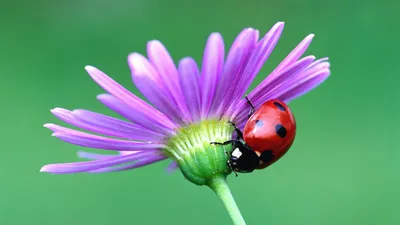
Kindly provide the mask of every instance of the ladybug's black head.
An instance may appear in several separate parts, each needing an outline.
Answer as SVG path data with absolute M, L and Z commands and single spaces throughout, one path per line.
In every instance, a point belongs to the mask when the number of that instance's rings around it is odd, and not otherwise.
M 231 154 L 231 156 L 229 160 L 228 161 L 228 165 L 233 171 L 243 173 L 249 173 L 255 170 L 258 166 L 260 161 L 258 155 L 251 149 L 247 146 L 243 144 L 237 144 Z

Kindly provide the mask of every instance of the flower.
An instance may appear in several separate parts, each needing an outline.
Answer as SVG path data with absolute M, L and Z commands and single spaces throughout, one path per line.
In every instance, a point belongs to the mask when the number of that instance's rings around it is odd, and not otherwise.
M 97 96 L 98 100 L 112 110 L 124 117 L 127 121 L 80 109 L 70 111 L 62 108 L 56 108 L 50 111 L 61 120 L 76 127 L 96 134 L 87 133 L 51 124 L 44 125 L 54 132 L 53 136 L 72 144 L 85 147 L 115 151 L 119 154 L 111 155 L 97 154 L 86 152 L 79 152 L 78 156 L 92 161 L 45 165 L 40 171 L 59 174 L 86 172 L 94 173 L 126 170 L 144 166 L 167 159 L 173 160 L 167 170 L 173 170 L 179 167 L 187 179 L 199 185 L 216 186 L 209 180 L 216 174 L 226 174 L 230 172 L 226 165 L 227 155 L 217 146 L 211 146 L 208 142 L 229 140 L 233 130 L 226 121 L 233 121 L 242 129 L 246 121 L 249 107 L 243 97 L 247 90 L 276 45 L 283 31 L 284 23 L 280 22 L 272 27 L 260 41 L 259 32 L 252 28 L 246 28 L 239 34 L 233 43 L 224 61 L 224 41 L 219 33 L 211 33 L 206 44 L 201 69 L 199 69 L 194 59 L 189 57 L 181 59 L 177 68 L 165 47 L 158 40 L 150 41 L 147 46 L 148 59 L 137 52 L 129 55 L 128 62 L 134 84 L 152 105 L 147 103 L 127 90 L 95 67 L 89 65 L 85 68 L 94 81 L 108 93 Z M 308 47 L 315 35 L 311 34 L 302 41 L 298 45 L 248 96 L 257 107 L 267 100 L 273 98 L 288 102 L 310 91 L 324 81 L 330 74 L 330 65 L 326 58 L 318 59 L 311 55 L 300 58 Z

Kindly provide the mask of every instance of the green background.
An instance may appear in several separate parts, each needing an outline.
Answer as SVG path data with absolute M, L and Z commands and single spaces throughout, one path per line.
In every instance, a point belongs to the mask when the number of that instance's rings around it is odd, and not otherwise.
M 69 109 L 84 108 L 114 116 L 94 98 L 103 92 L 84 71 L 84 65 L 94 65 L 134 92 L 126 60 L 128 54 L 135 51 L 145 53 L 146 42 L 153 39 L 162 40 L 175 60 L 190 55 L 200 62 L 203 48 L 208 34 L 217 31 L 223 35 L 227 48 L 242 29 L 250 26 L 258 29 L 263 34 L 278 21 L 285 21 L 286 25 L 281 40 L 252 87 L 259 83 L 300 40 L 310 33 L 315 33 L 316 37 L 307 53 L 321 57 L 330 56 L 332 75 L 322 86 L 290 104 L 298 122 L 298 136 L 290 152 L 281 160 L 266 170 L 229 178 L 230 187 L 248 224 L 367 225 L 400 225 L 400 201 L 399 100 L 398 89 L 400 77 L 399 60 L 399 4 L 394 1 L 326 1 L 314 0 L 292 1 L 237 1 L 139 0 L 105 1 L 101 0 L 59 1 L 1 1 L 0 12 L 1 135 L 0 180 L 0 225 L 95 225 L 170 224 L 232 224 L 220 202 L 209 189 L 186 182 L 178 171 L 170 175 L 165 173 L 166 161 L 132 171 L 104 174 L 53 175 L 39 172 L 40 167 L 49 163 L 77 161 L 76 152 L 83 148 L 67 144 L 51 137 L 51 132 L 41 126 L 48 122 L 60 122 L 48 111 L 56 106 Z

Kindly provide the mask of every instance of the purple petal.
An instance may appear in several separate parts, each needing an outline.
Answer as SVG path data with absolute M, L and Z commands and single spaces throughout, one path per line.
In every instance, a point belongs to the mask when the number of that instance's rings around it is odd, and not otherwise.
M 305 57 L 285 70 L 281 71 L 274 81 L 267 89 L 266 87 L 264 92 L 250 98 L 256 108 L 269 99 L 274 99 L 276 98 L 285 101 L 290 100 L 307 92 L 314 88 L 329 76 L 329 63 L 322 61 L 328 59 L 326 58 L 310 63 L 309 58 L 311 57 Z M 244 99 L 235 106 L 237 106 L 236 115 L 234 115 L 235 121 L 239 124 L 247 120 L 247 113 L 249 109 Z
M 284 22 L 279 22 L 272 27 L 270 31 L 268 31 L 262 40 L 258 43 L 247 64 L 241 77 L 237 87 L 234 92 L 232 96 L 232 100 L 231 100 L 229 105 L 232 105 L 232 102 L 242 97 L 250 85 L 253 80 L 260 70 L 274 48 L 278 41 L 283 30 L 284 26 Z
M 224 43 L 222 38 L 219 33 L 214 33 L 209 36 L 205 49 L 202 63 L 201 78 L 201 93 L 202 91 L 201 115 L 202 119 L 207 118 L 209 110 L 210 109 L 215 92 L 216 86 L 218 82 L 222 72 L 224 63 Z
M 184 116 L 180 109 L 176 105 L 175 100 L 172 94 L 166 85 L 163 79 L 149 61 L 143 56 L 137 53 L 131 53 L 128 58 L 128 62 L 131 69 L 131 73 L 133 81 L 138 89 L 152 104 L 169 118 L 173 121 L 179 124 L 183 122 Z
M 136 126 L 132 124 L 125 132 L 123 129 L 124 125 L 129 123 L 99 114 L 88 111 L 82 110 L 76 110 L 72 112 L 68 110 L 60 108 L 56 108 L 50 111 L 60 119 L 67 123 L 68 123 L 82 129 L 92 132 L 113 137 L 128 139 L 132 140 L 151 141 L 159 141 L 164 137 L 161 135 L 147 130 L 138 126 L 134 129 L 131 129 Z
M 155 155 L 137 160 L 139 161 L 132 163 L 127 164 L 129 165 L 124 165 L 120 166 L 110 167 L 99 169 L 88 171 L 88 173 L 101 173 L 112 172 L 116 172 L 120 171 L 133 169 L 149 165 L 166 159 L 168 157 L 161 155 Z
M 101 149 L 107 150 L 128 151 L 133 151 L 143 149 L 159 149 L 165 147 L 165 145 L 161 144 L 137 143 L 129 141 L 120 140 L 112 139 L 107 139 L 102 137 L 98 137 L 92 136 L 93 137 L 83 136 L 79 136 L 75 134 L 67 133 L 55 133 L 52 135 L 66 142 L 77 145 L 85 147 Z
M 60 126 L 53 124 L 45 124 L 44 126 L 56 133 L 52 135 L 66 142 L 80 146 L 101 149 L 107 150 L 130 151 L 149 149 L 160 149 L 166 146 L 163 144 L 157 143 L 135 142 L 131 141 L 108 138 L 90 134 L 70 129 Z
M 280 72 L 275 72 L 279 75 L 274 77 L 273 79 L 269 79 L 270 75 L 255 89 L 249 93 L 248 97 L 252 101 L 253 105 L 257 108 L 267 100 L 270 99 L 270 95 L 273 94 L 276 89 L 286 80 L 290 79 L 298 74 L 305 69 L 311 65 L 315 58 L 314 56 L 308 56 L 291 65 L 290 67 L 285 70 Z M 234 112 L 232 117 L 242 117 L 247 116 L 248 112 L 250 109 L 248 104 L 246 100 L 242 99 L 234 103 L 235 107 L 233 107 Z M 255 91 L 258 90 L 258 92 Z
M 176 128 L 176 125 L 163 114 L 154 108 L 149 105 L 145 102 L 124 88 L 101 71 L 94 67 L 90 66 L 86 66 L 85 68 L 94 81 L 97 83 L 105 90 L 127 106 L 136 111 L 135 116 L 137 118 L 134 122 L 145 127 L 148 126 L 148 120 L 154 126 L 152 130 L 158 130 L 156 129 L 166 130 L 170 130 Z
M 320 60 L 316 60 L 317 64 L 314 63 L 304 70 L 302 73 L 290 80 L 288 80 L 277 89 L 271 97 L 272 98 L 276 98 L 281 99 L 286 102 L 302 95 L 310 91 L 327 79 L 330 74 L 330 63 L 323 61 L 329 58 L 324 58 Z
M 182 59 L 179 63 L 178 68 L 180 76 L 179 80 L 182 88 L 187 106 L 190 112 L 191 116 L 193 122 L 197 122 L 200 120 L 201 100 L 199 81 L 200 77 L 199 74 L 199 70 L 196 63 L 194 59 L 189 57 L 187 57 Z
M 80 151 L 77 154 L 78 157 L 81 158 L 89 159 L 93 160 L 108 159 L 117 157 L 120 155 L 100 154 L 88 152 Z
M 215 93 L 213 104 L 211 108 L 211 112 L 215 112 L 216 115 L 221 115 L 227 108 L 231 97 L 240 79 L 241 72 L 244 68 L 245 61 L 246 63 L 250 55 L 256 45 L 258 38 L 258 31 L 251 28 L 247 28 L 242 31 L 237 37 L 233 43 L 229 51 L 223 72 L 217 86 L 216 95 Z
M 295 76 L 298 73 L 302 71 L 306 68 L 311 65 L 315 59 L 315 57 L 313 56 L 307 56 L 298 61 L 297 62 L 290 65 L 284 70 L 277 71 L 272 73 L 265 78 L 254 90 L 250 92 L 248 96 L 252 101 L 256 101 L 258 99 L 263 99 L 263 96 L 270 93 L 272 90 L 283 82 L 291 77 Z
M 119 114 L 129 120 L 145 128 L 154 132 L 156 132 L 168 135 L 174 135 L 175 131 L 171 129 L 165 128 L 160 129 L 159 126 L 154 125 L 154 119 L 151 114 L 149 114 L 145 116 L 140 115 L 141 113 L 138 108 L 133 108 L 125 104 L 118 99 L 111 95 L 107 94 L 101 94 L 97 96 L 97 98 L 100 102 L 115 112 Z
M 179 81 L 179 77 L 178 72 L 172 58 L 171 57 L 167 50 L 161 42 L 155 40 L 149 42 L 147 46 L 147 51 L 149 60 L 156 69 L 165 86 L 168 91 L 173 97 L 174 102 L 181 113 L 183 118 L 178 119 L 184 119 L 184 121 L 190 121 L 190 114 L 185 103 L 185 98 L 184 100 L 183 93 Z
M 103 127 L 107 129 L 120 131 L 128 133 L 135 134 L 139 133 L 144 136 L 156 136 L 156 138 L 164 136 L 156 131 L 152 131 L 138 125 L 134 124 L 121 120 L 108 116 L 86 110 L 78 109 L 71 112 L 77 118 L 87 123 L 98 126 Z
M 58 174 L 64 174 L 91 171 L 107 167 L 114 166 L 121 164 L 128 163 L 153 155 L 159 154 L 159 152 L 139 152 L 141 153 L 119 156 L 111 158 L 96 160 L 85 162 L 66 163 L 56 164 L 52 164 L 43 166 L 40 171 L 42 172 L 46 172 Z
M 319 59 L 310 64 L 307 68 L 307 69 L 314 68 L 315 68 L 316 65 L 319 64 L 318 67 L 319 68 L 328 68 L 330 67 L 330 63 L 328 62 L 324 62 L 330 59 L 328 57 L 324 57 L 324 58 Z
M 292 64 L 296 63 L 297 61 L 304 53 L 308 48 L 312 41 L 314 37 L 314 34 L 310 34 L 299 43 L 285 58 L 268 76 L 266 79 L 251 92 L 251 96 L 249 93 L 249 98 L 258 98 L 260 93 L 265 92 L 265 88 L 272 80 L 276 80 L 280 75 L 282 70 L 284 70 L 289 67 L 292 67 Z
M 294 85 L 286 92 L 281 94 L 278 98 L 283 100 L 282 101 L 288 102 L 298 97 L 307 93 L 318 86 L 327 79 L 330 74 L 330 70 L 329 69 L 325 69 L 320 71 L 319 71 L 304 80 L 299 82 L 295 87 Z
M 295 62 L 302 56 L 307 49 L 311 43 L 314 37 L 314 34 L 310 34 L 299 43 L 288 55 L 274 70 L 271 74 L 272 74 L 286 68 L 286 67 Z

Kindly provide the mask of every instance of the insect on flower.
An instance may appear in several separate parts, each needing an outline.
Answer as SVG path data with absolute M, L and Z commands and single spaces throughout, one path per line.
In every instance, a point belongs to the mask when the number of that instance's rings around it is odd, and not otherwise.
M 224 143 L 215 142 L 211 142 L 211 144 L 225 145 L 232 144 L 233 146 L 233 150 L 227 163 L 230 168 L 235 172 L 239 172 L 246 173 L 254 171 L 254 169 L 264 169 L 283 156 L 289 149 L 294 141 L 296 130 L 296 124 L 294 116 L 288 106 L 284 103 L 276 99 L 269 100 L 261 105 L 259 109 L 255 112 L 255 109 L 250 100 L 246 96 L 246 99 L 250 106 L 249 118 L 244 128 L 244 135 L 242 132 L 234 123 L 230 122 L 234 128 L 237 135 L 237 139 L 225 141 Z
M 92 133 L 83 132 L 53 124 L 44 124 L 52 131 L 54 136 L 66 142 L 83 147 L 113 151 L 118 154 L 98 154 L 80 151 L 77 155 L 90 161 L 44 165 L 40 171 L 56 174 L 65 174 L 82 172 L 93 173 L 101 173 L 128 170 L 144 166 L 164 160 L 172 160 L 168 170 L 179 168 L 186 179 L 197 185 L 207 185 L 215 191 L 227 208 L 235 224 L 245 224 L 225 183 L 225 178 L 232 170 L 242 172 L 250 171 L 270 165 L 285 153 L 293 141 L 295 132 L 295 123 L 287 103 L 317 87 L 330 75 L 330 65 L 325 58 L 317 59 L 311 55 L 302 57 L 314 37 L 313 33 L 306 36 L 274 70 L 253 90 L 247 95 L 252 104 L 244 97 L 247 90 L 278 42 L 285 23 L 276 23 L 259 41 L 259 30 L 247 28 L 240 32 L 230 48 L 225 61 L 225 48 L 222 36 L 218 33 L 211 33 L 206 44 L 200 69 L 193 58 L 187 57 L 180 60 L 177 68 L 165 47 L 157 40 L 147 42 L 147 58 L 137 52 L 127 56 L 133 82 L 149 103 L 136 96 L 94 66 L 86 66 L 86 70 L 93 80 L 107 92 L 96 97 L 100 102 L 127 120 L 122 120 L 83 109 L 70 110 L 59 108 L 51 110 L 54 115 L 66 123 Z M 248 121 L 248 112 L 254 108 L 258 109 Z M 229 142 L 235 129 L 239 139 Z M 260 140 L 274 140 L 269 144 L 258 144 Z M 269 125 L 275 127 L 263 128 L 262 132 L 257 128 Z M 252 158 L 253 162 L 245 162 L 245 157 Z M 226 145 L 210 144 L 211 142 L 227 144 Z M 239 131 L 244 129 L 244 139 Z M 279 114 L 280 119 L 270 118 Z

